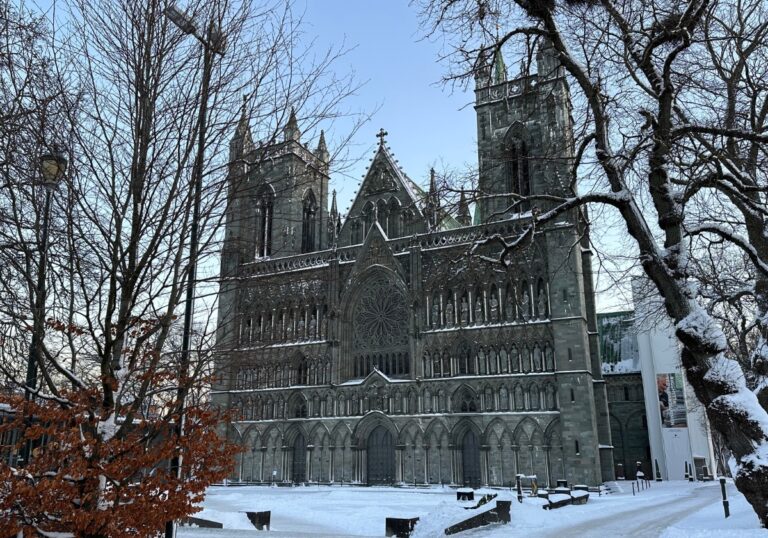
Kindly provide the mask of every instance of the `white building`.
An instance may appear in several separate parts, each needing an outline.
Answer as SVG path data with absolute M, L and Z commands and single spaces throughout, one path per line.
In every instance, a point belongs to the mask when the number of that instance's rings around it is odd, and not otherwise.
M 714 454 L 710 427 L 703 407 L 698 401 L 686 380 L 681 366 L 680 343 L 675 335 L 673 323 L 666 314 L 655 289 L 649 291 L 650 285 L 645 279 L 637 278 L 633 280 L 633 298 L 635 305 L 638 345 L 644 390 L 648 430 L 652 459 L 656 462 L 662 480 L 685 480 L 686 463 L 693 464 L 698 478 L 714 473 Z

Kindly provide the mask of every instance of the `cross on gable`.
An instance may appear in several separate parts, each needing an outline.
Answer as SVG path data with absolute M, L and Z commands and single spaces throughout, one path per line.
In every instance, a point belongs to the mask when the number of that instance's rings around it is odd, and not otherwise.
M 388 134 L 389 133 L 382 128 L 381 128 L 379 132 L 376 135 L 377 138 L 379 138 L 379 144 L 382 145 L 384 144 L 384 139 Z

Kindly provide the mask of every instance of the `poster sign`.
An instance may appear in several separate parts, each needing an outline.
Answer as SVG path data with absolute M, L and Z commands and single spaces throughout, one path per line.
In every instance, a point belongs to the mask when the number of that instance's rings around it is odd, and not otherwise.
M 668 428 L 683 428 L 687 427 L 687 415 L 685 402 L 682 376 L 678 373 L 667 373 L 665 374 L 657 374 L 657 386 L 662 426 Z

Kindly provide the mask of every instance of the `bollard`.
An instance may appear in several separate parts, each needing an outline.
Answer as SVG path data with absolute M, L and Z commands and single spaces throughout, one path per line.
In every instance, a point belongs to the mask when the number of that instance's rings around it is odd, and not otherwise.
M 661 482 L 662 480 L 660 471 L 657 459 L 654 459 L 656 472 L 655 475 L 655 479 L 657 482 Z
M 521 480 L 519 476 L 516 477 L 517 485 L 517 499 L 521 504 L 523 501 L 523 496 L 522 489 Z
M 723 506 L 725 517 L 726 518 L 730 517 L 729 506 L 729 501 L 727 500 L 726 489 L 726 482 L 725 478 L 720 478 L 721 491 L 723 499 Z
M 684 478 L 687 482 L 689 479 L 688 463 L 686 460 L 685 463 L 685 467 Z
M 636 483 L 632 482 L 632 493 L 634 497 L 635 494 L 635 484 Z

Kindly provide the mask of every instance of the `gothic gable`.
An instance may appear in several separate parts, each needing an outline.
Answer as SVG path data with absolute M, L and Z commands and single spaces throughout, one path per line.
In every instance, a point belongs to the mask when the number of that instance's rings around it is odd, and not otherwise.
M 375 219 L 379 220 L 383 229 L 387 230 L 387 237 L 394 238 L 426 231 L 426 221 L 422 209 L 425 194 L 398 166 L 385 144 L 379 146 L 354 199 L 340 233 L 341 244 L 358 244 L 363 241 L 367 231 Z
M 349 278 L 350 284 L 358 280 L 363 273 L 370 267 L 375 266 L 382 266 L 394 271 L 404 283 L 406 280 L 402 268 L 395 258 L 387 242 L 387 238 L 385 233 L 378 222 L 374 222 L 372 227 L 366 238 L 365 242 L 360 250 Z

